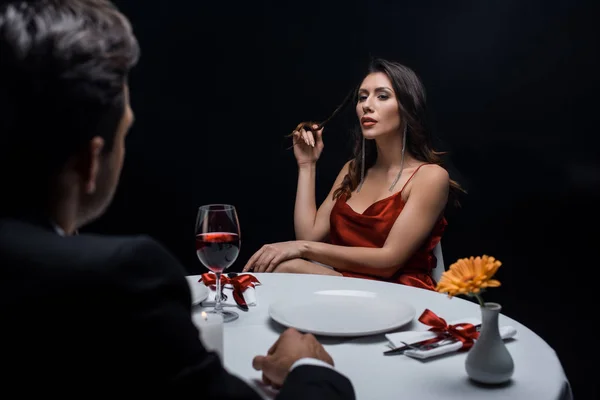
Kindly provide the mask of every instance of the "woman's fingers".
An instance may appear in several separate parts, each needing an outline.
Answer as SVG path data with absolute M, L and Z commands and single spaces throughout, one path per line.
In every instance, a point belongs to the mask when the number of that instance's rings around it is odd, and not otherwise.
M 274 254 L 269 257 L 270 258 L 265 258 L 263 272 L 273 272 L 273 271 L 278 264 L 277 262 L 276 264 L 277 256 Z
M 300 132 L 301 131 L 295 131 L 292 133 L 293 137 L 293 144 L 294 146 L 299 144 L 303 141 L 304 141 Z
M 248 261 L 244 268 L 242 272 L 246 272 L 250 270 L 254 270 L 258 261 L 263 255 L 265 251 L 265 247 L 263 246 L 257 251 L 256 251 Z
M 294 139 L 294 144 L 298 144 L 299 140 L 303 141 L 306 145 L 311 147 L 315 147 L 316 143 L 321 140 L 321 136 L 322 134 L 323 128 L 317 130 L 318 126 L 315 124 L 310 127 L 313 129 L 307 129 L 303 127 L 299 126 L 297 129 L 292 132 Z
M 279 264 L 281 264 L 281 259 L 280 255 L 276 255 L 278 256 L 274 256 L 273 259 L 271 259 L 268 266 L 267 267 L 265 272 L 272 272 L 276 269 Z
M 316 140 L 317 142 L 322 141 L 322 137 L 323 129 L 324 129 L 323 127 L 320 129 L 316 130 L 318 127 L 318 125 L 315 125 L 313 126 L 316 131 Z
M 310 146 L 313 147 L 315 146 L 315 139 L 312 131 L 308 131 L 307 134 Z
M 308 133 L 305 129 L 301 129 L 300 133 L 305 143 L 309 146 L 310 146 L 310 143 Z
M 262 253 L 260 257 L 256 260 L 255 259 L 254 268 L 254 272 L 265 272 L 266 268 L 267 267 L 269 262 L 270 262 L 271 256 L 267 251 L 262 251 Z

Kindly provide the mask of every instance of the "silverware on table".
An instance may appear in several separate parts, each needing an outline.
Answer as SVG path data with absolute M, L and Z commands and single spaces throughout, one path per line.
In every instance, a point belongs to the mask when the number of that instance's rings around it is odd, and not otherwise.
M 446 334 L 442 336 L 438 336 L 439 340 L 435 342 L 431 342 L 432 339 L 428 339 L 417 342 L 411 344 L 402 342 L 403 346 L 388 350 L 383 353 L 385 355 L 403 355 L 406 350 L 430 350 L 434 348 L 441 347 L 452 344 L 457 342 L 459 340 L 453 338 L 450 334 Z M 477 324 L 479 325 L 475 325 L 476 330 L 480 332 L 481 324 Z

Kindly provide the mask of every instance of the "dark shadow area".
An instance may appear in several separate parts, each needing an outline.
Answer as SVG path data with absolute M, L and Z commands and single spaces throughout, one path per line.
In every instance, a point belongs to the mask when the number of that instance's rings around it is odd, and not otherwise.
M 131 75 L 131 99 L 137 122 L 127 140 L 127 156 L 120 189 L 109 212 L 86 231 L 150 235 L 159 240 L 180 259 L 191 275 L 206 272 L 194 254 L 194 225 L 198 205 L 223 202 L 237 206 L 242 230 L 241 254 L 232 269 L 237 272 L 262 244 L 293 239 L 293 214 L 297 169 L 285 138 L 300 120 L 326 118 L 361 76 L 369 57 L 380 56 L 405 63 L 420 75 L 426 87 L 432 123 L 441 148 L 447 150 L 450 172 L 468 191 L 460 209 L 448 209 L 449 226 L 442 242 L 447 266 L 458 258 L 488 254 L 504 262 L 497 275 L 503 286 L 486 292 L 486 300 L 502 303 L 503 312 L 534 330 L 558 352 L 577 399 L 598 399 L 598 378 L 590 364 L 598 350 L 578 350 L 585 337 L 580 329 L 592 332 L 597 259 L 600 193 L 600 164 L 597 113 L 600 67 L 596 1 L 516 1 L 489 2 L 403 1 L 318 2 L 311 0 L 298 3 L 278 2 L 203 2 L 173 1 L 168 4 L 133 1 L 116 1 L 130 17 L 143 49 L 140 64 Z M 318 204 L 323 200 L 344 162 L 350 157 L 350 139 L 346 128 L 353 114 L 350 108 L 324 132 L 325 150 L 318 165 L 317 190 Z

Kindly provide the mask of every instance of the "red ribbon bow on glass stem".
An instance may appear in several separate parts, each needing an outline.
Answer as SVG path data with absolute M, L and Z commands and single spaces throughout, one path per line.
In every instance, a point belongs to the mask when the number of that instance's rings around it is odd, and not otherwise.
M 226 284 L 230 284 L 234 287 L 233 294 L 234 298 L 238 304 L 246 304 L 245 300 L 243 297 L 243 292 L 249 287 L 254 287 L 256 283 L 260 284 L 260 281 L 253 275 L 247 274 L 242 275 L 238 275 L 232 278 L 230 278 L 225 275 L 221 275 L 220 284 L 221 282 L 222 287 Z M 207 287 L 209 287 L 216 284 L 216 275 L 211 273 L 203 273 L 199 281 L 203 282 Z

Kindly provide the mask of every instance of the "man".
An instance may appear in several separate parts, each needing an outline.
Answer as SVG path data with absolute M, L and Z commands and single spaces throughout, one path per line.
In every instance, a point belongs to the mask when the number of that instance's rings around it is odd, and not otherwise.
M 100 216 L 108 206 L 117 186 L 125 152 L 124 139 L 134 119 L 128 100 L 127 74 L 137 61 L 139 48 L 128 21 L 108 0 L 43 0 L 2 2 L 0 6 L 0 273 L 0 390 L 26 397 L 34 393 L 87 396 L 165 394 L 175 397 L 189 393 L 198 398 L 259 399 L 255 391 L 225 370 L 216 355 L 204 349 L 191 319 L 191 298 L 183 267 L 163 247 L 148 237 L 111 237 L 95 235 L 71 236 L 79 227 Z M 354 399 L 351 382 L 331 368 L 332 359 L 313 336 L 287 330 L 265 356 L 257 356 L 253 363 L 268 384 L 281 388 L 278 399 Z

